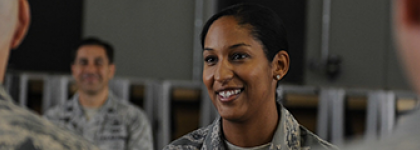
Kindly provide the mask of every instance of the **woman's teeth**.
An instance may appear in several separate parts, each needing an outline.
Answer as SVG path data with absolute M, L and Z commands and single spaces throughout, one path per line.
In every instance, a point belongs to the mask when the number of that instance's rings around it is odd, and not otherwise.
M 225 98 L 227 98 L 231 96 L 232 95 L 236 95 L 240 93 L 242 91 L 239 89 L 235 90 L 227 90 L 219 92 L 219 95 Z

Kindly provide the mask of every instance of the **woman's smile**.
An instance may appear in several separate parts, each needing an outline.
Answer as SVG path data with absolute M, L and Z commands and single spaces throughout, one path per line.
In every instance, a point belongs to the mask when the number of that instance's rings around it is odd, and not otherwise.
M 228 88 L 226 89 L 221 90 L 214 92 L 217 94 L 218 100 L 219 100 L 224 103 L 231 102 L 239 98 L 239 97 L 242 93 L 243 92 L 243 88 Z

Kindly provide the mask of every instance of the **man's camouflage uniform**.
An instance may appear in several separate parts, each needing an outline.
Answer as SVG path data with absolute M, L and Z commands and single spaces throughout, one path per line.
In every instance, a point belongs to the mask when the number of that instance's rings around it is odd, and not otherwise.
M 44 116 L 46 118 L 59 126 L 64 127 L 82 136 L 97 145 L 102 149 L 117 150 L 123 150 L 127 149 L 134 150 L 153 150 L 153 141 L 151 127 L 147 118 L 144 112 L 130 103 L 118 99 L 110 92 L 107 100 L 94 116 L 89 119 L 86 118 L 83 108 L 80 104 L 78 98 L 78 94 L 75 94 L 72 99 L 71 99 L 62 105 L 54 107 L 46 112 Z
M 83 138 L 53 124 L 29 111 L 14 104 L 14 103 L 10 97 L 5 91 L 2 85 L 0 83 L 0 150 L 44 150 L 48 149 L 61 150 L 85 150 L 98 149 L 97 147 L 87 141 Z
M 317 136 L 299 124 L 289 112 L 279 104 L 277 104 L 278 112 L 279 116 L 281 116 L 276 130 L 272 140 L 268 149 L 273 150 L 307 150 L 312 148 L 334 150 L 339 148 L 321 139 Z M 164 150 L 199 150 L 197 149 L 206 150 L 227 150 L 226 144 L 224 140 L 221 125 L 222 121 L 220 117 L 210 125 L 192 132 L 176 140 L 170 144 L 165 147 Z

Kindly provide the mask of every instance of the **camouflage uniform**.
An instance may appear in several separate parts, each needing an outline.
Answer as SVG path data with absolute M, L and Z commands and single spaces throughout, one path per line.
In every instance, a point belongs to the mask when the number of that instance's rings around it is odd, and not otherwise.
M 10 97 L 5 91 L 2 85 L 0 83 L 0 150 L 42 150 L 46 149 L 63 150 L 82 150 L 99 149 L 81 137 L 56 126 L 44 119 L 34 114 L 29 111 L 14 104 L 14 103 Z
M 97 145 L 102 149 L 119 150 L 129 149 L 132 150 L 153 150 L 153 142 L 151 127 L 145 113 L 141 110 L 128 102 L 122 101 L 118 99 L 110 92 L 110 93 L 105 103 L 92 118 L 88 120 L 84 114 L 83 108 L 79 103 L 78 94 L 75 94 L 72 99 L 71 99 L 62 105 L 56 106 L 45 113 L 44 117 L 50 120 L 59 126 L 65 127 L 78 134 Z
M 338 149 L 337 147 L 321 139 L 317 136 L 299 124 L 288 111 L 279 104 L 277 105 L 278 113 L 281 117 L 271 143 L 269 147 L 270 150 L 303 150 L 311 149 L 315 147 L 319 149 Z M 173 142 L 165 147 L 164 150 L 199 150 L 197 149 L 206 150 L 224 150 L 228 149 L 225 145 L 221 128 L 221 118 L 219 118 L 210 125 L 204 128 L 199 129 L 188 134 Z

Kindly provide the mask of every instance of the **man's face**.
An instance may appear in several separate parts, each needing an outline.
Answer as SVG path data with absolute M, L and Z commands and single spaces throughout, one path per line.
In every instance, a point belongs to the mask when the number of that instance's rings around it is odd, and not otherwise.
M 115 70 L 115 65 L 110 63 L 107 57 L 105 49 L 101 46 L 97 45 L 84 45 L 77 50 L 76 57 L 72 66 L 72 74 L 75 79 L 80 91 L 90 95 L 93 95 L 99 92 L 104 90 L 108 90 L 108 81 L 114 76 Z

